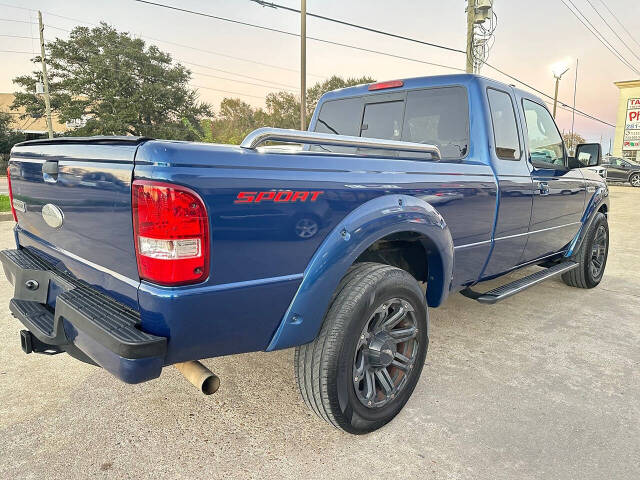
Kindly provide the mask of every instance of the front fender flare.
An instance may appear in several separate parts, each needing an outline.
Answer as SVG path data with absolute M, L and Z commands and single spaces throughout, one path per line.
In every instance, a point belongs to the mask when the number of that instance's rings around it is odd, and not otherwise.
M 570 244 L 565 256 L 566 257 L 570 257 L 579 250 L 582 243 L 597 213 L 600 209 L 602 205 L 606 205 L 607 213 L 609 209 L 608 187 L 605 185 L 594 187 L 596 188 L 588 202 L 581 220 L 582 224 L 578 232 Z
M 333 294 L 341 279 L 360 254 L 376 241 L 391 234 L 402 232 L 416 232 L 430 239 L 430 247 L 427 253 L 429 265 L 429 280 L 428 299 L 430 305 L 439 305 L 449 293 L 453 271 L 453 241 L 449 229 L 440 213 L 428 203 L 415 197 L 404 195 L 386 195 L 366 202 L 347 215 L 328 235 L 315 253 L 304 272 L 304 276 L 295 296 L 266 350 L 270 351 L 300 345 L 312 341 L 318 334 Z

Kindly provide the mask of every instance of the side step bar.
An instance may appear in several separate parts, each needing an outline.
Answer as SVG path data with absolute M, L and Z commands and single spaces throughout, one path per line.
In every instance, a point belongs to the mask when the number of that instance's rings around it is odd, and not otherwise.
M 493 304 L 523 291 L 530 287 L 556 276 L 576 268 L 579 264 L 573 261 L 564 261 L 517 280 L 493 289 L 485 293 L 476 292 L 469 288 L 464 289 L 461 294 L 469 298 L 474 299 L 481 303 L 488 304 Z

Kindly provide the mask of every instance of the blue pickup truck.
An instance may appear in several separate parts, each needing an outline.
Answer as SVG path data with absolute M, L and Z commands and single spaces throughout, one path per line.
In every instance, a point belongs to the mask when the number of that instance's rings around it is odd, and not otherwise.
M 570 287 L 593 288 L 601 281 L 608 253 L 608 188 L 601 177 L 587 168 L 602 161 L 599 144 L 582 144 L 572 159 L 543 100 L 508 85 L 474 75 L 451 75 L 399 80 L 352 87 L 327 93 L 320 99 L 307 132 L 266 128 L 251 133 L 240 146 L 203 144 L 132 137 L 65 138 L 24 142 L 13 148 L 8 168 L 17 248 L 0 252 L 5 274 L 15 288 L 9 309 L 22 324 L 21 341 L 25 353 L 64 353 L 99 366 L 129 384 L 156 379 L 164 367 L 174 365 L 207 394 L 216 390 L 220 380 L 197 360 L 244 352 L 295 348 L 295 374 L 303 399 L 316 414 L 337 427 L 356 434 L 375 430 L 391 420 L 407 402 L 420 376 L 428 347 L 428 307 L 437 307 L 456 291 L 482 303 L 494 303 L 559 274 Z M 534 273 L 486 292 L 481 282 L 532 264 L 540 267 Z

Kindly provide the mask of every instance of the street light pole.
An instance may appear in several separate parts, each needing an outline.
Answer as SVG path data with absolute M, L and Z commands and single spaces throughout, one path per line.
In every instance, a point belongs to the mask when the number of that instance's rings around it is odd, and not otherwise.
M 301 0 L 301 72 L 300 113 L 300 130 L 306 130 L 306 0 Z
M 552 72 L 556 80 L 555 85 L 555 90 L 553 108 L 553 116 L 555 120 L 556 116 L 558 97 L 559 84 L 561 77 L 570 69 L 565 63 L 561 63 L 553 66 L 552 68 Z
M 555 120 L 556 116 L 557 105 L 558 95 L 560 77 L 555 77 L 555 90 L 553 108 L 553 117 Z
M 576 59 L 576 68 L 574 84 L 573 106 L 572 113 L 571 139 L 572 147 L 575 147 L 574 142 L 574 129 L 575 119 L 576 97 L 577 88 L 578 70 L 578 59 Z

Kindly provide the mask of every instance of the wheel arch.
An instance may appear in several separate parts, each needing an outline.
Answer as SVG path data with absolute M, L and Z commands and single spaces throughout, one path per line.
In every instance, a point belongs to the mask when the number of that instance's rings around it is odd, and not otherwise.
M 327 236 L 313 256 L 304 273 L 304 277 L 295 296 L 276 330 L 268 347 L 268 351 L 300 345 L 313 340 L 321 328 L 322 322 L 336 288 L 351 265 L 358 261 L 366 261 L 370 254 L 389 242 L 399 242 L 403 245 L 413 244 L 412 252 L 405 252 L 393 258 L 401 262 L 423 258 L 427 263 L 424 275 L 428 275 L 427 301 L 430 306 L 438 306 L 444 301 L 450 289 L 453 271 L 453 241 L 449 229 L 440 213 L 428 203 L 415 197 L 404 195 L 386 195 L 366 202 L 347 215 Z M 404 268 L 393 261 L 380 262 Z M 421 272 L 417 266 L 412 274 Z
M 578 251 L 594 219 L 598 213 L 602 213 L 608 217 L 609 205 L 609 193 L 607 185 L 601 185 L 594 188 L 592 196 L 588 200 L 586 207 L 581 220 L 582 224 L 578 232 L 570 244 L 565 256 L 565 257 L 569 257 Z

